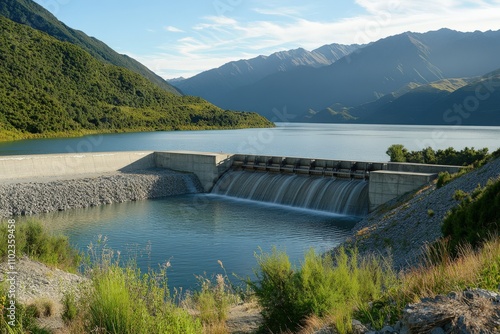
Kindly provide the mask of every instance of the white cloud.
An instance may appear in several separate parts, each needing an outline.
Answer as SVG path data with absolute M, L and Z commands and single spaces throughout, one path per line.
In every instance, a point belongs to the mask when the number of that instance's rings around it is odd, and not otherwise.
M 275 7 L 271 8 L 254 8 L 253 11 L 259 14 L 272 16 L 276 16 L 295 17 L 299 16 L 306 11 L 306 7 L 280 7 L 278 8 Z
M 167 79 L 178 77 L 182 76 L 186 78 L 193 76 L 205 70 L 218 67 L 228 62 L 235 60 L 234 57 L 229 56 L 227 57 L 214 58 L 208 57 L 202 57 L 187 59 L 182 55 L 167 53 L 158 53 L 150 56 L 138 55 L 128 52 L 127 53 L 128 55 L 145 65 L 151 70 L 157 74 Z M 241 58 L 249 58 L 251 55 L 246 54 Z
M 311 49 L 330 43 L 363 44 L 406 31 L 424 32 L 445 27 L 461 31 L 500 29 L 500 0 L 469 1 L 465 0 L 424 0 L 416 2 L 412 0 L 355 0 L 364 10 L 363 14 L 332 22 L 319 22 L 299 17 L 297 8 L 252 9 L 263 16 L 266 20 L 243 21 L 224 16 L 214 16 L 204 17 L 203 21 L 193 26 L 188 37 L 180 39 L 175 43 L 159 48 L 163 51 L 155 55 L 136 57 L 153 70 L 168 78 L 181 75 L 191 76 L 204 70 L 219 66 L 229 61 L 252 57 L 262 54 L 269 54 L 276 51 L 300 47 Z M 267 16 L 280 16 L 279 22 L 268 20 Z M 167 27 L 169 31 L 181 31 L 174 27 Z
M 180 33 L 184 32 L 184 31 L 176 27 L 172 26 L 168 26 L 164 27 L 164 31 L 165 30 L 169 32 Z

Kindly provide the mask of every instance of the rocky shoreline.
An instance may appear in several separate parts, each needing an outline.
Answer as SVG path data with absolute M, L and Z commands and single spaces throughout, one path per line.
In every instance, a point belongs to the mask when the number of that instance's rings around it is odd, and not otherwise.
M 0 184 L 0 218 L 5 218 L 17 215 L 29 215 L 80 208 L 92 207 L 106 204 L 117 203 L 185 194 L 202 192 L 203 189 L 196 175 L 177 172 L 164 169 L 150 169 L 146 170 L 140 170 L 128 173 L 118 172 L 101 175 L 88 175 L 65 180 L 44 179 L 36 180 L 18 180 L 17 182 Z

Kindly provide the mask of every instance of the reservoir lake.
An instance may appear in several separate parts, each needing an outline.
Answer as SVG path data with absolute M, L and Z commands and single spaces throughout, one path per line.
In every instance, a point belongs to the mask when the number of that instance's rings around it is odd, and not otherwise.
M 307 250 L 313 248 L 319 252 L 325 252 L 342 242 L 359 218 L 247 201 L 211 194 L 198 194 L 119 204 L 36 216 L 55 233 L 67 235 L 73 245 L 86 252 L 90 243 L 95 243 L 99 235 L 107 237 L 109 247 L 120 251 L 122 259 L 134 258 L 143 270 L 150 268 L 157 269 L 159 264 L 170 263 L 167 273 L 170 287 L 197 288 L 197 275 L 224 273 L 217 261 L 221 260 L 228 274 L 234 273 L 241 277 L 251 276 L 256 264 L 254 252 L 269 251 L 273 246 L 287 251 L 293 263 L 298 264 Z M 158 132 L 97 135 L 75 138 L 39 139 L 0 143 L 0 155 L 122 151 L 154 151 L 183 150 L 302 157 L 360 161 L 387 161 L 386 149 L 393 144 L 402 144 L 410 150 L 419 150 L 429 146 L 435 149 L 474 147 L 479 148 L 487 147 L 492 151 L 500 148 L 500 127 L 470 127 L 316 124 L 278 123 L 276 128 L 270 129 Z

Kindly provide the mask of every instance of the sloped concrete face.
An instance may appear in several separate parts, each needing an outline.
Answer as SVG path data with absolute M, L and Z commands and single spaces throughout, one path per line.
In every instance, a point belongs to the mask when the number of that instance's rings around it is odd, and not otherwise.
M 83 153 L 57 154 L 17 156 L 8 156 L 0 157 L 0 180 L 35 179 L 45 177 L 67 177 L 90 174 L 95 174 L 111 172 L 144 169 L 155 167 L 154 162 L 154 156 L 152 151 L 146 151 L 144 152 L 125 152 Z
M 170 151 L 168 152 L 155 152 L 155 166 L 161 168 L 166 168 L 178 171 L 194 173 L 199 179 L 204 188 L 205 192 L 209 192 L 221 175 L 231 167 L 232 163 L 232 154 L 184 151 Z
M 378 206 L 406 193 L 413 191 L 434 180 L 438 175 L 434 173 L 414 173 L 406 172 L 384 171 L 374 171 L 370 173 L 369 190 L 370 210 L 374 210 Z

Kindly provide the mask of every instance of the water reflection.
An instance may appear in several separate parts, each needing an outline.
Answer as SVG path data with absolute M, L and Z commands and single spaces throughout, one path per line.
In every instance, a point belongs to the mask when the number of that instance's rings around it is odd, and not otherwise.
M 308 249 L 312 247 L 321 252 L 325 251 L 335 246 L 345 238 L 357 219 L 350 217 L 328 215 L 256 204 L 240 202 L 203 194 L 171 197 L 159 200 L 148 200 L 46 214 L 39 217 L 52 231 L 69 236 L 72 243 L 84 251 L 91 241 L 95 241 L 98 235 L 108 236 L 109 246 L 117 250 L 121 250 L 123 256 L 138 256 L 137 261 L 141 268 L 147 270 L 148 266 L 154 267 L 170 259 L 172 265 L 168 273 L 170 286 L 192 288 L 197 284 L 194 275 L 217 273 L 221 270 L 217 262 L 220 259 L 229 273 L 234 272 L 241 276 L 252 275 L 252 269 L 256 264 L 253 254 L 260 248 L 269 251 L 273 245 L 287 251 L 293 261 L 297 263 Z

